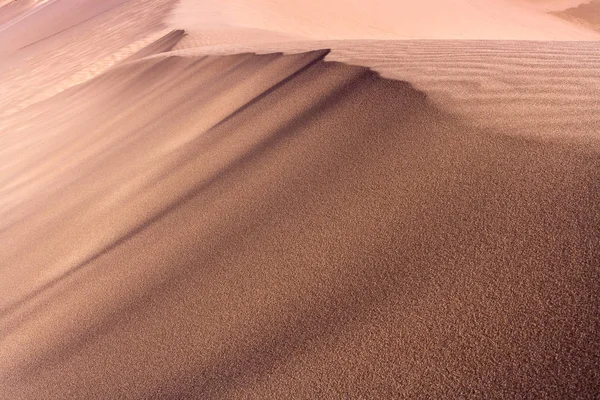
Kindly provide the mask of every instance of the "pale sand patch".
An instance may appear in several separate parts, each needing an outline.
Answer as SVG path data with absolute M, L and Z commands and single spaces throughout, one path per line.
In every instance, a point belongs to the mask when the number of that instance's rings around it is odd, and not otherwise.
M 0 62 L 0 134 L 11 125 L 9 115 L 17 111 L 48 98 L 73 85 L 81 83 L 123 60 L 171 30 L 161 22 L 172 7 L 173 0 L 147 2 L 142 0 L 130 0 L 76 26 L 60 32 L 42 41 L 31 44 L 25 48 L 1 57 Z M 33 21 L 26 20 L 19 26 L 20 30 L 35 30 L 36 24 L 51 18 L 40 12 Z M 4 31 L 0 37 L 0 41 L 10 42 L 13 31 Z M 64 21 L 77 20 L 80 16 L 65 14 L 61 15 Z M 122 0 L 113 0 L 118 4 Z M 80 10 L 76 7 L 73 12 Z
M 251 2 L 240 0 L 182 0 L 174 10 L 169 21 L 170 25 L 188 30 L 197 30 L 205 27 L 222 26 L 265 29 L 271 31 L 321 40 L 330 39 L 484 39 L 507 40 L 600 40 L 600 35 L 584 27 L 576 26 L 540 10 L 528 7 L 528 3 L 485 0 L 463 0 L 453 1 L 431 0 L 411 1 L 377 0 L 366 2 L 362 0 L 340 0 L 292 2 L 285 0 L 255 0 Z
M 69 76 L 46 88 L 33 94 L 15 105 L 11 97 L 6 98 L 6 102 L 11 104 L 4 107 L 0 113 L 0 120 L 10 121 L 9 116 L 32 105 L 50 98 L 62 92 L 67 89 L 85 82 L 103 73 L 114 66 L 127 59 L 136 53 L 169 34 L 174 31 L 170 29 L 166 29 L 151 34 L 139 40 L 127 45 L 106 57 L 102 59 L 95 61 L 79 70 L 72 72 Z M 0 130 L 7 127 L 0 124 Z

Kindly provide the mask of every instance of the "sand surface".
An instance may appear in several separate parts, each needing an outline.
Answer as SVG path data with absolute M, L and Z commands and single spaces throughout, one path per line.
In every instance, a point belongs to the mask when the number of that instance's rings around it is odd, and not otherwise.
M 457 40 L 450 26 L 443 29 L 448 40 L 357 40 L 371 37 L 368 29 L 348 26 L 349 15 L 340 15 L 327 34 L 312 29 L 322 22 L 312 12 L 319 6 L 334 10 L 335 2 L 300 9 L 296 27 L 263 24 L 256 14 L 227 7 L 210 18 L 238 18 L 181 31 L 174 21 L 187 9 L 188 21 L 209 16 L 192 10 L 200 3 L 128 0 L 79 23 L 75 11 L 61 17 L 73 25 L 19 50 L 6 46 L 0 72 L 0 399 L 121 398 L 595 398 L 600 386 L 600 126 L 600 43 L 592 41 L 516 41 L 507 34 L 497 40 Z M 543 37 L 551 21 L 570 35 L 597 35 L 593 30 L 553 14 L 558 2 L 527 2 L 528 29 Z M 290 17 L 284 2 L 263 2 L 282 19 L 268 19 L 280 25 Z M 26 26 L 27 18 L 0 34 L 0 40 Z M 456 4 L 481 10 L 484 3 L 462 1 Z M 52 17 L 49 6 L 34 15 L 40 20 Z M 487 2 L 486 14 L 501 6 Z
M 299 1 L 274 0 L 182 0 L 169 21 L 190 31 L 203 29 L 210 26 L 249 27 L 300 35 L 312 39 L 517 39 L 540 40 L 600 40 L 599 34 L 564 21 L 537 8 L 528 7 L 532 2 L 519 3 L 503 0 L 460 0 L 450 1 L 430 0 L 410 1 L 376 0 L 367 1 L 359 0 Z
M 262 44 L 257 43 L 206 45 L 193 33 L 181 39 L 170 54 L 180 56 L 197 56 L 205 54 L 233 54 L 246 51 L 261 53 L 278 52 L 301 52 L 316 48 L 331 48 L 327 59 L 371 68 L 387 78 L 410 81 L 417 89 L 424 91 L 437 107 L 468 120 L 470 124 L 493 129 L 504 134 L 565 141 L 574 141 L 598 148 L 600 129 L 600 42 L 555 42 L 491 40 L 485 41 L 435 40 L 339 41 L 304 41 Z
M 573 23 L 577 24 L 581 26 L 600 31 L 600 0 L 592 0 L 592 1 L 583 3 L 576 6 L 556 11 L 553 14 Z

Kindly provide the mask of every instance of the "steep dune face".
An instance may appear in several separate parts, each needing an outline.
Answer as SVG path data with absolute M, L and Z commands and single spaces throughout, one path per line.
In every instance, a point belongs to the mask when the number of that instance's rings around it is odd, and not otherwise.
M 582 27 L 576 26 L 539 10 L 506 1 L 474 0 L 445 1 L 435 0 L 407 1 L 377 0 L 366 2 L 362 0 L 349 0 L 291 2 L 284 0 L 261 0 L 249 2 L 238 0 L 182 0 L 172 16 L 171 23 L 176 27 L 192 31 L 214 26 L 225 26 L 237 28 L 258 28 L 313 39 L 512 39 L 547 40 L 599 40 L 599 35 Z
M 126 64 L 37 106 L 34 124 L 27 110 L 12 116 L 24 129 L 2 137 L 2 206 L 0 238 L 3 279 L 0 303 L 0 389 L 11 398 L 116 398 L 120 397 L 285 398 L 301 394 L 309 398 L 408 397 L 516 397 L 526 392 L 536 397 L 591 397 L 599 385 L 600 349 L 597 342 L 599 293 L 600 159 L 594 150 L 504 137 L 473 128 L 435 108 L 424 94 L 405 82 L 382 79 L 368 69 L 321 61 L 325 51 L 290 56 L 249 54 L 198 58 L 157 57 Z
M 230 54 L 244 51 L 267 52 L 299 52 L 320 46 L 330 46 L 332 50 L 326 59 L 368 67 L 389 78 L 409 81 L 418 89 L 424 91 L 437 106 L 474 124 L 510 135 L 583 142 L 600 150 L 600 56 L 597 42 L 473 41 L 308 41 L 288 43 L 220 45 L 204 46 L 192 34 L 177 44 L 175 54 L 186 56 L 201 54 Z

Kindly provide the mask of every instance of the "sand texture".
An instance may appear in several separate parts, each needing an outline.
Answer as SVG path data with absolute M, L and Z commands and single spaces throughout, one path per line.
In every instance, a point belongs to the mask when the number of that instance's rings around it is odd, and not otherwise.
M 578 5 L 577 6 L 554 12 L 555 15 L 585 27 L 600 31 L 600 0 L 591 0 L 593 1 L 583 3 Z
M 257 2 L 278 15 L 268 24 L 231 0 L 213 14 L 196 12 L 199 2 L 124 1 L 42 39 L 31 38 L 19 51 L 7 45 L 0 70 L 0 399 L 156 398 L 241 399 L 476 398 L 595 399 L 600 388 L 600 41 L 458 40 L 447 26 L 447 40 L 400 40 L 396 31 L 393 40 L 351 38 L 348 14 L 325 34 L 313 28 L 322 22 L 311 12 L 330 3 L 299 8 L 296 25 L 277 26 L 290 18 L 284 1 Z M 597 35 L 593 30 L 551 13 L 580 6 L 574 2 L 529 2 L 524 6 L 531 24 L 520 25 L 545 38 L 550 23 L 572 34 Z M 0 45 L 11 30 L 52 17 L 62 6 L 58 0 L 0 33 Z M 193 23 L 212 17 L 199 30 L 173 23 L 185 13 Z M 467 10 L 478 2 L 456 2 Z M 348 12 L 362 7 L 352 0 Z
M 600 134 L 600 42 L 568 42 L 506 41 L 413 40 L 307 41 L 261 44 L 233 44 L 203 45 L 193 33 L 182 39 L 174 48 L 173 55 L 188 56 L 207 54 L 233 54 L 245 51 L 264 53 L 281 51 L 302 52 L 314 48 L 324 47 L 332 49 L 326 59 L 368 67 L 388 78 L 410 81 L 416 88 L 425 92 L 436 106 L 462 117 L 475 125 L 493 129 L 511 135 L 584 142 L 597 147 Z

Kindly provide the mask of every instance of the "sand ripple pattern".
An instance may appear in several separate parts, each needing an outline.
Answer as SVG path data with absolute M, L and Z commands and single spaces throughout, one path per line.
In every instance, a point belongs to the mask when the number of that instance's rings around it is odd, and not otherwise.
M 439 106 L 482 127 L 492 127 L 510 134 L 552 138 L 582 140 L 593 142 L 600 140 L 600 42 L 481 41 L 456 41 L 452 40 L 432 41 L 328 41 L 259 45 L 226 45 L 204 46 L 191 34 L 176 47 L 176 54 L 197 54 L 201 53 L 224 54 L 246 51 L 266 52 L 273 51 L 295 52 L 313 48 L 332 48 L 328 59 L 369 67 L 389 78 L 410 81 L 414 86 L 428 94 Z

